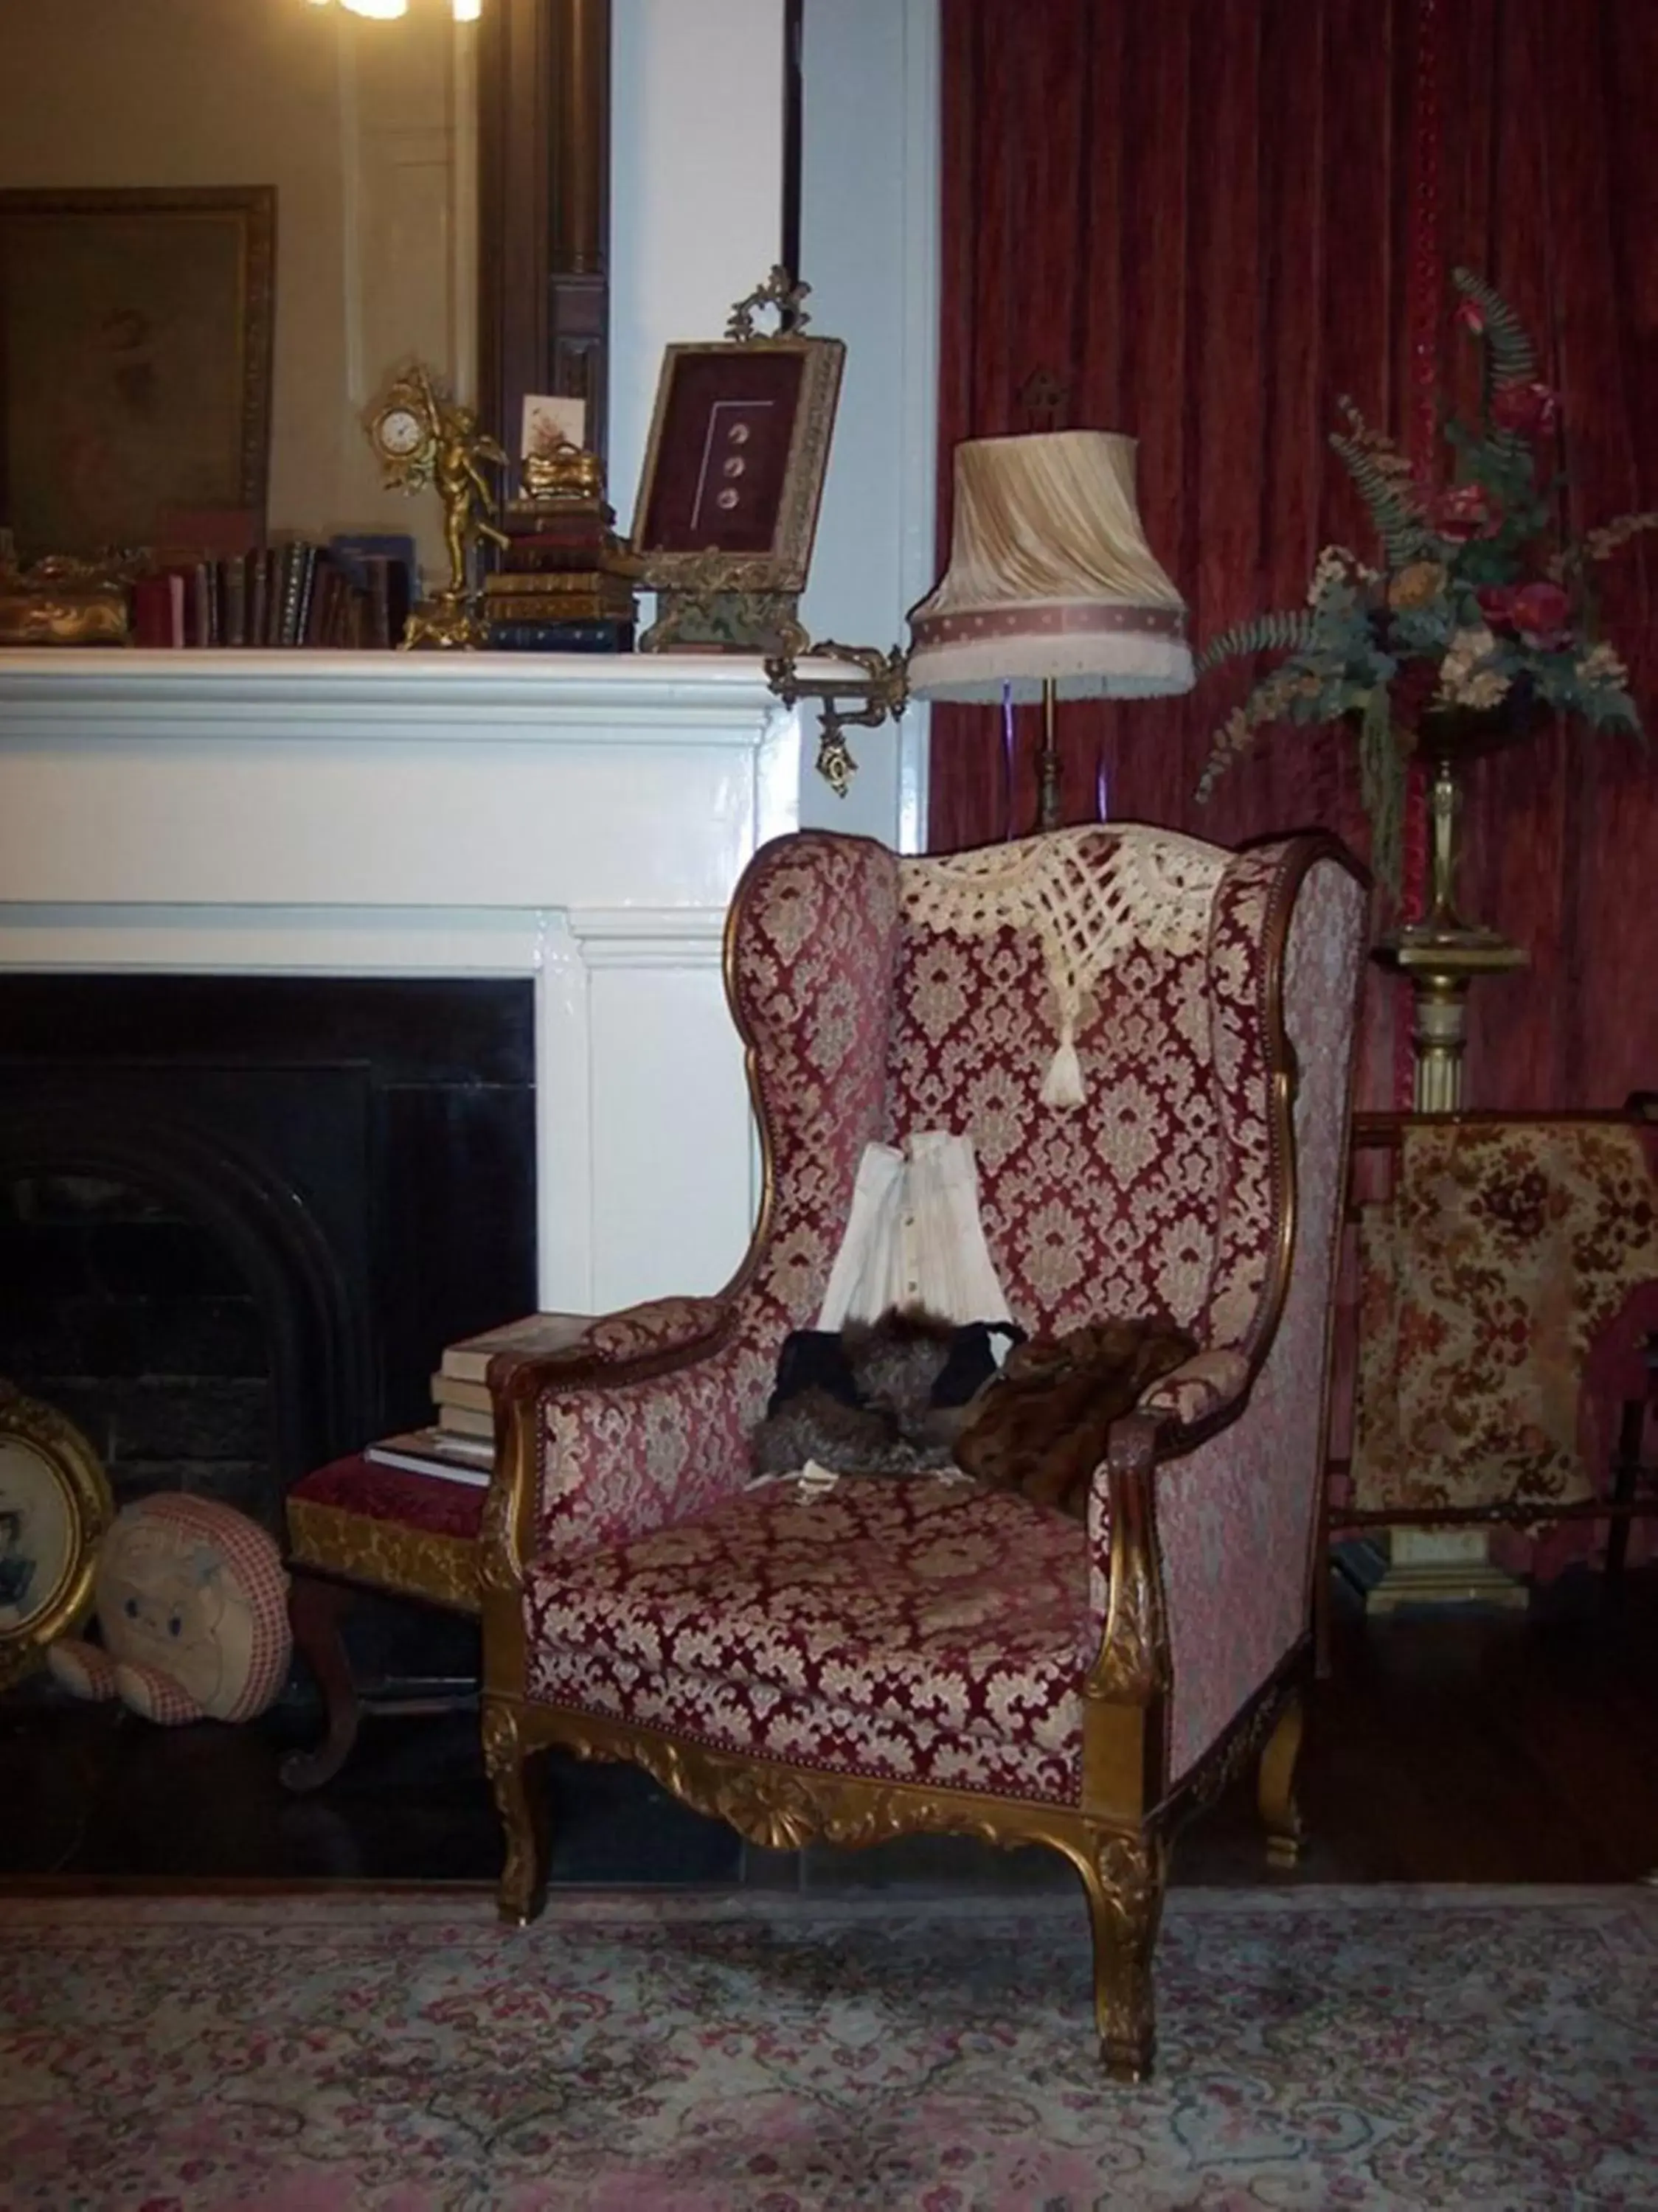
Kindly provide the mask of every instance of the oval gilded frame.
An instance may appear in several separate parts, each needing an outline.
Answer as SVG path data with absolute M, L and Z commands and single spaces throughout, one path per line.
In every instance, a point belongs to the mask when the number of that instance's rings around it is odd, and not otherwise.
M 113 1502 L 105 1471 L 87 1438 L 57 1409 L 31 1399 L 9 1382 L 0 1381 L 0 1687 L 4 1687 L 42 1664 L 50 1643 L 77 1626 L 91 1608 L 98 1548 L 113 1516 Z

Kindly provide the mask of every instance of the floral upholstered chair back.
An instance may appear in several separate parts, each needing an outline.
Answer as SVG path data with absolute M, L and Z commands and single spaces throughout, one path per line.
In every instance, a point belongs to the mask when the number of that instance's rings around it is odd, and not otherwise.
M 1025 1323 L 1060 1330 L 1111 1315 L 1164 1314 L 1210 1346 L 1240 1346 L 1255 1317 L 1264 1282 L 1271 1215 L 1264 927 L 1277 857 L 1240 858 L 1190 839 L 1138 826 L 1079 829 L 1004 847 L 902 866 L 888 1135 L 930 1126 L 964 1128 L 974 1139 L 986 1232 L 1012 1309 Z
M 735 1010 L 753 1048 L 773 1168 L 774 1215 L 752 1291 L 783 1328 L 810 1321 L 822 1296 L 864 1144 L 932 1128 L 969 1133 L 976 1148 L 985 1231 L 1010 1307 L 1025 1327 L 1064 1329 L 1111 1315 L 1166 1314 L 1210 1349 L 1248 1352 L 1258 1328 L 1288 1181 L 1272 1152 L 1273 944 L 1301 884 L 1284 844 L 1236 854 L 1159 830 L 1089 826 L 943 859 L 900 860 L 867 841 L 807 834 L 765 848 L 737 901 L 731 969 Z M 1334 990 L 1351 989 L 1350 956 Z

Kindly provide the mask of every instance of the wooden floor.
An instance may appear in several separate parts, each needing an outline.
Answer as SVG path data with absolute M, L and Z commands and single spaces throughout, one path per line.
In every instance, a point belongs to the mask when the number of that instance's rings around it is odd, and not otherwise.
M 1184 1833 L 1175 1856 L 1175 1881 L 1231 1885 L 1271 1881 L 1624 1883 L 1658 1869 L 1658 1570 L 1631 1576 L 1616 1605 L 1587 1574 L 1562 1577 L 1526 1615 L 1420 1612 L 1368 1623 L 1352 1600 L 1338 1607 L 1333 1672 L 1314 1691 L 1301 1777 L 1309 1847 L 1294 1875 L 1269 1874 L 1246 1789 Z M 314 1799 L 290 1798 L 276 1780 L 279 1755 L 314 1725 L 307 1710 L 283 1710 L 249 1729 L 154 1729 L 117 1708 L 65 1704 L 36 1686 L 0 1701 L 0 1881 L 494 1881 L 500 1850 L 471 1714 L 370 1719 L 348 1769 Z M 1002 1891 L 1073 1881 L 1064 1863 L 1038 1853 L 1000 1854 L 964 1840 L 915 1838 L 863 1854 L 817 1848 L 802 1855 L 745 1851 L 729 1832 L 679 1807 L 640 1772 L 569 1764 L 554 1771 L 555 1880 L 571 1882 L 739 1882 L 816 1889 L 944 1883 Z

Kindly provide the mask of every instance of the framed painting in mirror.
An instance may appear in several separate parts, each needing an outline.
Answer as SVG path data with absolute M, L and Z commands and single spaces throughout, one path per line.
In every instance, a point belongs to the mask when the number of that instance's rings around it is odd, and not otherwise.
M 154 544 L 170 511 L 241 510 L 265 517 L 270 437 L 276 193 L 265 187 L 0 191 L 0 515 L 22 556 Z

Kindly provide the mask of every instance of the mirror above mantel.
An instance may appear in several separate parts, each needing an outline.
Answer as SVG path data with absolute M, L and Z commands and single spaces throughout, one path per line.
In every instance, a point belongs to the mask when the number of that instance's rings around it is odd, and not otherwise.
M 396 21 L 299 0 L 79 0 L 74 8 L 7 8 L 0 94 L 0 193 L 276 187 L 275 243 L 265 524 L 273 533 L 414 532 L 425 562 L 441 556 L 441 521 L 434 504 L 387 491 L 363 430 L 363 416 L 393 369 L 413 356 L 428 362 L 515 449 L 522 393 L 567 390 L 588 400 L 589 436 L 603 438 L 610 0 L 483 0 L 480 21 L 458 21 L 450 0 L 411 0 Z M 25 396 L 11 389 L 0 454 L 0 523 L 15 523 L 20 553 L 79 552 L 134 532 L 96 528 L 100 476 L 112 488 L 143 428 L 148 377 L 168 366 L 160 340 L 140 363 L 100 352 L 94 327 L 77 388 L 46 393 L 56 416 L 46 431 L 80 454 L 89 488 L 75 531 L 34 542 L 7 469 Z M 109 498 L 107 514 L 130 522 L 133 500 Z

